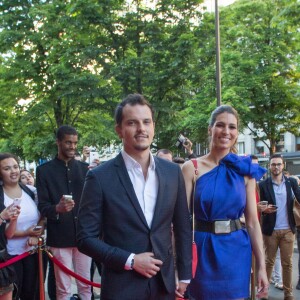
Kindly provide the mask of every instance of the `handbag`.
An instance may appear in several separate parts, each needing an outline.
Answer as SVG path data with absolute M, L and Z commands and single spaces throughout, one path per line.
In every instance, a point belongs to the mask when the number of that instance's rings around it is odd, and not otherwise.
M 294 190 L 294 187 L 291 181 L 291 185 L 293 197 L 293 214 L 296 226 L 300 226 L 300 203 L 297 201 Z
M 194 170 L 193 189 L 193 193 L 191 199 L 192 199 L 191 203 L 192 209 L 192 275 L 193 279 L 195 277 L 198 261 L 197 245 L 196 244 L 194 238 L 195 226 L 194 207 L 194 203 L 195 191 L 196 181 L 198 173 L 198 167 L 197 160 L 195 159 L 191 159 L 192 162 L 194 166 Z
M 295 196 L 294 198 L 293 209 L 293 213 L 296 225 L 296 226 L 300 226 L 300 204 L 297 200 Z

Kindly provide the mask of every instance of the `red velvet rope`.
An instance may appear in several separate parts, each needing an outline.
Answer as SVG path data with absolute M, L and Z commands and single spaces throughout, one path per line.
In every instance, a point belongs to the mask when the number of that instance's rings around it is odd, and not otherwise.
M 22 254 L 12 258 L 4 262 L 0 263 L 0 269 L 1 269 L 14 263 L 32 254 L 32 253 L 33 252 L 30 251 L 26 252 Z
M 82 282 L 86 284 L 91 285 L 91 286 L 100 288 L 101 286 L 101 284 L 95 283 L 88 280 L 77 274 L 71 270 L 69 269 L 65 266 L 52 255 L 47 251 L 46 252 L 51 260 L 60 268 L 66 273 L 72 276 Z

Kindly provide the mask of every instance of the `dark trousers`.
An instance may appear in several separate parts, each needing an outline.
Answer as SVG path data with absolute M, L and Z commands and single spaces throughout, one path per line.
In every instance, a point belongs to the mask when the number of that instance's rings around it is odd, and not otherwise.
M 143 293 L 142 294 L 144 295 L 137 295 L 134 289 L 134 282 L 132 283 L 133 289 L 132 296 L 128 298 L 122 296 L 122 300 L 174 300 L 175 298 L 175 291 L 171 293 L 171 294 L 166 291 L 161 274 L 162 273 L 158 273 L 157 275 L 148 280 L 148 286 L 147 290 Z M 100 296 L 100 300 L 120 300 L 119 298 L 117 299 L 109 299 L 102 296 Z
M 54 270 L 54 265 L 52 261 L 48 258 L 48 272 L 47 287 L 48 293 L 50 300 L 56 300 L 56 286 Z
M 16 294 L 16 299 L 27 300 L 33 300 L 39 298 L 38 289 L 38 257 L 37 253 L 30 255 L 23 259 L 15 263 L 14 266 L 17 278 L 16 283 L 18 290 Z
M 94 278 L 95 269 L 97 268 L 99 274 L 101 277 L 101 270 L 102 266 L 101 263 L 99 263 L 92 259 L 91 267 L 90 272 L 90 277 L 92 282 Z M 92 298 L 90 299 L 94 300 L 95 296 L 94 298 L 93 290 L 93 286 L 91 286 Z

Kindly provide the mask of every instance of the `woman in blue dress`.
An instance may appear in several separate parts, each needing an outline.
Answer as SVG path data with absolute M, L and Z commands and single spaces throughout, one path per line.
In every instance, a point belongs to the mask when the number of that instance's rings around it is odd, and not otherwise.
M 257 273 L 257 297 L 262 298 L 267 294 L 269 283 L 267 278 L 261 230 L 257 215 L 255 194 L 256 180 L 260 179 L 266 171 L 257 164 L 252 164 L 250 157 L 241 157 L 234 154 L 234 147 L 238 137 L 238 114 L 231 106 L 221 105 L 212 113 L 208 130 L 210 138 L 210 153 L 197 159 L 198 173 L 195 185 L 195 199 L 192 205 L 195 216 L 195 241 L 197 245 L 198 263 L 195 276 L 192 280 L 189 289 L 190 299 L 197 300 L 224 300 L 249 298 L 249 293 L 252 250 L 256 259 Z M 183 165 L 183 173 L 185 180 L 189 204 L 192 197 L 194 175 L 195 171 L 193 163 L 189 161 Z M 245 214 L 246 229 L 241 226 L 239 218 Z

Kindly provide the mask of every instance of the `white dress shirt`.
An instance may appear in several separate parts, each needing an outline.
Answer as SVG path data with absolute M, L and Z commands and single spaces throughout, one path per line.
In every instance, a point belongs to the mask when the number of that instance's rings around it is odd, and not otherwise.
M 151 228 L 157 197 L 158 191 L 158 180 L 157 176 L 155 172 L 155 164 L 154 159 L 151 153 L 149 151 L 150 159 L 150 163 L 147 171 L 147 175 L 146 179 L 145 179 L 141 165 L 123 150 L 121 153 L 124 160 L 127 171 L 134 188 L 134 190 L 149 227 Z M 125 270 L 131 270 L 131 263 L 134 256 L 133 252 L 128 258 L 125 265 Z
M 157 198 L 158 190 L 158 179 L 155 170 L 155 164 L 154 159 L 151 153 L 149 151 L 150 159 L 150 163 L 147 172 L 147 176 L 145 180 L 143 173 L 141 165 L 130 156 L 122 149 L 122 154 L 127 170 L 135 191 L 137 197 L 142 210 L 144 214 L 149 227 L 151 228 L 152 221 L 154 213 Z

